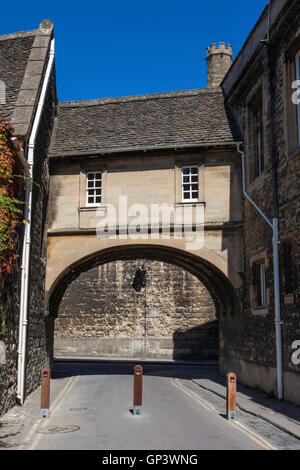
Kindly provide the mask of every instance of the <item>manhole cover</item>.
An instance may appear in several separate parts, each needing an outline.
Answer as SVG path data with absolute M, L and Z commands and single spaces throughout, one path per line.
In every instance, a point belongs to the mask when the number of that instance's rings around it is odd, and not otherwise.
M 48 434 L 63 433 L 67 433 L 76 431 L 80 429 L 80 427 L 76 425 L 67 425 L 65 426 L 53 426 L 45 428 L 40 429 L 37 433 Z

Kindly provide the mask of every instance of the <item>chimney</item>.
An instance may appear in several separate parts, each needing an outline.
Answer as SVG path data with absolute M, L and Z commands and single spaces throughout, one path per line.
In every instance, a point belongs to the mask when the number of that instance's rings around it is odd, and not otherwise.
M 47 19 L 43 19 L 39 26 L 39 29 L 43 29 L 41 30 L 47 29 L 51 29 L 53 26 L 53 24 L 51 20 Z
M 233 61 L 232 52 L 232 47 L 229 43 L 226 47 L 224 42 L 220 42 L 218 48 L 214 42 L 211 46 L 207 48 L 207 54 L 206 58 L 207 64 L 207 88 L 214 88 L 219 87 L 222 81 L 230 67 Z

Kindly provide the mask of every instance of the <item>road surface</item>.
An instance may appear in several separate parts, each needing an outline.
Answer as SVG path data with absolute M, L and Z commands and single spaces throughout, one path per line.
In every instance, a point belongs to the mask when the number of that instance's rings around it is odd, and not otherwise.
M 133 365 L 124 363 L 56 363 L 56 378 L 52 380 L 51 387 L 55 389 L 60 384 L 59 392 L 51 402 L 51 417 L 39 419 L 28 435 L 29 448 L 25 443 L 20 447 L 35 450 L 134 450 L 138 449 L 147 450 L 264 450 L 272 447 L 263 439 L 243 426 L 228 421 L 197 393 L 197 385 L 193 390 L 189 385 L 189 378 L 195 375 L 195 366 L 188 366 L 161 364 L 144 364 L 143 391 L 143 416 L 135 416 L 131 413 L 133 396 Z M 203 367 L 197 367 L 197 373 L 201 374 Z

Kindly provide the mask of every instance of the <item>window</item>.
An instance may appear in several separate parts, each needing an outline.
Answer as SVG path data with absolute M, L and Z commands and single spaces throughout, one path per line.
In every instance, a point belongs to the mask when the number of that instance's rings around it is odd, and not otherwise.
M 254 153 L 255 161 L 254 165 L 255 169 L 255 176 L 260 176 L 264 169 L 263 150 L 263 131 L 262 108 L 262 103 L 260 99 L 254 112 L 254 140 L 255 146 Z
M 263 135 L 263 111 L 261 94 L 260 92 L 260 96 L 255 98 L 252 102 L 250 106 L 249 138 L 250 162 L 250 177 L 252 182 L 256 178 L 261 175 L 264 170 L 264 157 L 263 148 L 264 144 Z
M 198 202 L 198 192 L 199 188 L 198 177 L 198 166 L 193 166 L 189 167 L 182 167 L 182 202 Z
M 266 305 L 266 286 L 265 267 L 265 263 L 263 262 L 258 263 L 254 262 L 252 266 L 253 272 L 254 296 L 255 294 L 255 307 L 258 308 L 264 308 Z
M 101 204 L 102 179 L 102 175 L 101 172 L 88 172 L 86 176 L 86 205 L 89 206 L 96 206 Z
M 283 265 L 283 271 L 284 291 L 285 295 L 289 295 L 293 294 L 294 290 L 293 268 L 292 257 L 292 246 L 290 243 L 284 242 L 282 243 Z
M 300 97 L 300 37 L 296 37 L 285 52 L 285 68 L 284 70 L 286 89 L 285 109 L 286 113 L 285 119 L 287 142 L 287 148 L 289 155 L 292 155 L 299 152 L 300 142 L 300 105 L 299 101 Z
M 298 145 L 300 148 L 300 52 L 298 52 L 295 59 L 296 75 L 295 73 L 296 81 L 296 97 L 297 115 L 297 121 L 298 141 Z

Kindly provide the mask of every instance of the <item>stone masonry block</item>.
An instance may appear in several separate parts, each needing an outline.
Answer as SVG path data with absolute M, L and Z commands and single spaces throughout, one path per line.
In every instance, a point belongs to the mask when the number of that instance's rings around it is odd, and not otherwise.
M 30 54 L 29 61 L 41 60 L 44 61 L 47 55 L 48 49 L 49 48 L 43 47 L 33 47 Z

